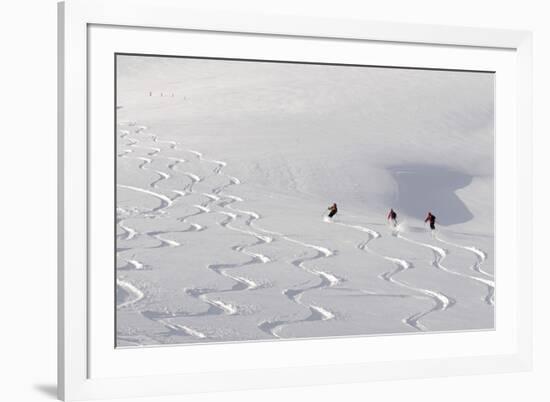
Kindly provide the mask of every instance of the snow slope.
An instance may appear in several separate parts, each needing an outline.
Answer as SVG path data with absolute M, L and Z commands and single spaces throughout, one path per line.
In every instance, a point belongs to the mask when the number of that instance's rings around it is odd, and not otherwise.
M 494 325 L 495 286 L 493 260 L 493 75 L 477 73 L 126 56 L 118 56 L 117 109 L 117 329 L 119 346 L 421 332 L 492 329 Z M 421 221 L 429 209 L 438 217 L 438 231 L 432 236 Z M 399 230 L 390 229 L 384 217 L 391 206 L 398 211 Z M 329 204 L 337 201 L 340 211 L 332 222 L 323 218 Z

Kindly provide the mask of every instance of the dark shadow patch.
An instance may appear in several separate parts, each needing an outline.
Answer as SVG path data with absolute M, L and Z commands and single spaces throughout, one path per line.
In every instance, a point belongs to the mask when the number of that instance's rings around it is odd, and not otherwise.
M 389 202 L 393 207 L 398 209 L 398 213 L 404 214 L 419 219 L 424 219 L 429 210 L 435 215 L 439 224 L 448 225 L 463 223 L 473 219 L 473 215 L 467 207 L 456 194 L 456 190 L 468 186 L 472 181 L 472 176 L 452 170 L 447 167 L 435 165 L 423 165 L 411 164 L 391 167 L 389 170 L 396 182 L 398 187 L 396 197 Z

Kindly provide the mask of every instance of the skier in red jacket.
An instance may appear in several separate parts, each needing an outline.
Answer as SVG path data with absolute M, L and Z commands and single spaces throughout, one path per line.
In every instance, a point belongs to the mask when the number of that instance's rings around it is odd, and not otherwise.
M 390 209 L 390 211 L 387 217 L 388 221 L 389 220 L 393 227 L 396 227 L 397 225 L 397 219 L 396 221 L 397 216 L 396 212 L 392 209 Z
M 428 214 L 424 222 L 429 222 L 430 226 L 430 228 L 432 231 L 435 230 L 435 225 L 436 217 L 430 212 L 428 212 Z

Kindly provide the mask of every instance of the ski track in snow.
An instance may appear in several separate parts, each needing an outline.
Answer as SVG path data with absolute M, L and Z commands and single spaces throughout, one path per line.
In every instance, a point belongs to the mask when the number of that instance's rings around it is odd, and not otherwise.
M 413 264 L 406 260 L 381 254 L 374 251 L 368 247 L 369 242 L 376 239 L 381 238 L 382 235 L 376 231 L 359 225 L 349 224 L 327 220 L 325 222 L 351 228 L 352 229 L 367 233 L 368 239 L 359 243 L 356 247 L 364 251 L 368 252 L 394 264 L 396 268 L 394 270 L 383 273 L 378 278 L 401 287 L 418 293 L 428 297 L 433 301 L 433 307 L 428 310 L 416 313 L 403 319 L 402 322 L 407 325 L 420 331 L 427 331 L 428 329 L 419 320 L 434 312 L 439 311 L 444 311 L 453 306 L 456 302 L 455 300 L 438 291 L 413 286 L 401 280 L 396 279 L 396 276 L 403 271 L 413 268 Z
M 127 262 L 133 266 L 136 270 L 144 269 L 144 265 L 140 262 L 136 260 L 132 259 L 128 259 Z
M 434 255 L 434 259 L 432 262 L 433 266 L 443 271 L 452 275 L 458 276 L 481 283 L 487 286 L 488 292 L 486 296 L 482 299 L 489 305 L 494 306 L 494 293 L 495 285 L 493 280 L 466 274 L 452 270 L 443 265 L 442 263 L 449 253 L 449 251 L 439 247 L 426 243 L 419 242 L 406 237 L 398 233 L 397 237 L 416 245 L 430 249 Z M 460 247 L 458 248 L 463 248 L 463 247 L 441 240 L 436 234 L 433 238 L 445 244 Z M 476 252 L 470 251 L 480 258 Z M 476 249 L 476 251 L 482 252 Z
M 454 247 L 466 250 L 474 254 L 476 261 L 470 268 L 472 270 L 480 274 L 485 275 L 488 279 L 467 275 L 465 276 L 473 280 L 483 283 L 487 285 L 488 293 L 484 299 L 487 304 L 494 306 L 495 302 L 495 289 L 494 276 L 487 272 L 482 269 L 482 265 L 485 261 L 487 257 L 485 252 L 473 246 L 465 246 L 445 240 L 436 235 L 434 238 L 444 244 Z
M 117 188 L 118 187 L 142 193 L 153 196 L 161 201 L 161 206 L 154 208 L 149 212 L 156 212 L 164 209 L 172 205 L 173 200 L 166 196 L 160 193 L 138 187 L 127 185 L 121 184 L 117 184 Z
M 134 229 L 129 227 L 125 225 L 124 220 L 125 219 L 117 219 L 119 227 L 125 232 L 125 237 L 122 238 L 122 240 L 130 240 L 134 238 L 137 234 L 137 233 Z
M 494 279 L 494 275 L 490 273 L 483 270 L 482 265 L 485 261 L 488 255 L 482 250 L 473 246 L 465 246 L 445 240 L 438 236 L 435 236 L 436 239 L 441 242 L 450 246 L 458 248 L 463 249 L 472 253 L 473 253 L 476 258 L 476 262 L 471 266 L 471 270 L 486 276 L 490 278 L 490 279 Z
M 136 303 L 144 298 L 144 294 L 135 286 L 129 282 L 117 278 L 117 285 L 124 289 L 132 297 L 128 300 L 124 302 L 117 305 L 117 309 L 119 309 L 132 305 Z
M 186 325 L 183 325 L 171 322 L 167 319 L 157 319 L 156 321 L 164 325 L 169 332 L 165 337 L 170 335 L 181 336 L 190 336 L 194 338 L 201 339 L 206 338 L 206 335 L 198 330 L 190 327 Z M 165 343 L 165 339 L 156 340 L 161 343 Z

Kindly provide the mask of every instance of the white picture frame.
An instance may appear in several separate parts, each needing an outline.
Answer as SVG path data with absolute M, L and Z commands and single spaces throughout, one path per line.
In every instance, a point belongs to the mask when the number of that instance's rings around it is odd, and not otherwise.
M 58 391 L 60 399 L 71 400 L 103 398 L 157 396 L 183 393 L 395 379 L 530 370 L 532 362 L 531 305 L 532 256 L 531 79 L 532 38 L 530 32 L 345 20 L 327 20 L 303 17 L 272 15 L 248 15 L 190 10 L 177 0 L 70 0 L 59 4 L 59 265 Z M 90 176 L 89 167 L 95 158 L 102 158 L 89 138 L 98 125 L 90 107 L 97 103 L 92 93 L 110 93 L 114 88 L 98 85 L 109 73 L 95 73 L 96 50 L 108 54 L 127 50 L 124 43 L 132 44 L 132 39 L 115 40 L 114 31 L 122 27 L 121 36 L 139 31 L 141 45 L 153 54 L 158 35 L 172 36 L 186 33 L 190 39 L 202 34 L 248 38 L 273 45 L 271 50 L 266 45 L 265 58 L 272 54 L 277 40 L 301 40 L 330 42 L 334 46 L 355 46 L 363 44 L 380 48 L 388 63 L 437 68 L 441 64 L 463 68 L 494 64 L 498 83 L 500 75 L 506 97 L 501 110 L 502 122 L 496 124 L 497 158 L 496 175 L 505 168 L 507 179 L 495 198 L 508 200 L 500 210 L 513 218 L 507 224 L 511 231 L 498 267 L 511 273 L 507 286 L 499 295 L 506 308 L 496 330 L 489 334 L 442 334 L 425 337 L 387 337 L 353 338 L 344 340 L 293 341 L 271 346 L 265 343 L 171 348 L 170 355 L 186 356 L 186 361 L 202 362 L 199 369 L 189 371 L 169 363 L 164 370 L 134 371 L 136 358 L 148 360 L 153 368 L 169 355 L 166 348 L 116 350 L 107 343 L 112 336 L 110 324 L 94 294 L 109 291 L 113 285 L 92 274 L 89 268 L 96 252 L 90 250 L 90 211 L 98 194 Z M 359 353 L 316 359 L 316 350 L 329 346 L 342 350 L 375 349 L 383 351 L 391 344 L 396 351 L 414 345 L 415 353 L 398 357 L 377 356 L 369 360 Z M 213 356 L 231 356 L 236 353 L 243 357 L 238 365 L 215 362 Z M 451 355 L 438 354 L 427 349 L 432 345 L 447 349 L 450 341 L 456 348 Z M 475 348 L 484 342 L 494 345 L 494 349 Z M 392 59 L 391 49 L 399 49 L 400 58 Z M 347 62 L 345 49 L 338 57 Z M 260 364 L 256 356 L 268 356 Z M 169 47 L 156 53 L 170 52 Z M 497 210 L 497 232 L 499 227 L 499 214 Z

